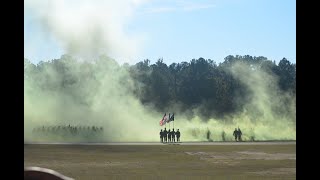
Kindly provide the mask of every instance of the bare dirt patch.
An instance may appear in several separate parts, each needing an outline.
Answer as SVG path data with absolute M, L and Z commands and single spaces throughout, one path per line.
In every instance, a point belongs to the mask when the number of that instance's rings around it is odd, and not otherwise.
M 292 160 L 296 160 L 296 154 L 290 153 L 269 153 L 261 152 L 245 151 L 241 151 L 236 153 L 242 155 L 237 158 L 238 159 L 256 159 L 273 160 L 285 160 L 287 159 Z
M 184 152 L 189 155 L 194 155 L 198 156 L 203 157 L 218 159 L 227 159 L 234 160 L 253 159 L 273 160 L 285 160 L 287 159 L 292 160 L 296 160 L 296 154 L 290 153 L 269 153 L 261 152 L 245 151 L 242 151 L 238 152 L 229 152 L 225 153 L 217 152 Z
M 256 174 L 262 176 L 271 176 L 269 175 L 273 176 L 286 175 L 295 175 L 296 173 L 296 168 L 273 168 L 273 169 L 261 171 L 251 172 L 248 173 Z
M 239 151 L 237 152 L 185 152 L 186 154 L 194 156 L 199 156 L 200 161 L 201 160 L 205 160 L 216 164 L 224 164 L 232 166 L 238 164 L 239 164 L 240 160 L 296 160 L 296 154 L 294 153 L 269 153 L 253 151 Z

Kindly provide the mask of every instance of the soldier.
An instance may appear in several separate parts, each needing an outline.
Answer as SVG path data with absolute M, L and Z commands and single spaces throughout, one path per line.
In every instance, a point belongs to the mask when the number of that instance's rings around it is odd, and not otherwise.
M 175 133 L 177 132 L 174 131 L 174 127 L 171 133 L 172 141 L 173 142 L 175 142 Z
M 207 140 L 210 141 L 211 140 L 210 137 L 211 133 L 209 129 L 207 129 Z
M 225 135 L 226 135 L 225 131 L 222 131 L 221 137 L 222 135 L 222 141 L 226 141 L 226 139 Z
M 238 128 L 238 141 L 242 141 L 241 137 L 242 133 L 239 127 Z
M 74 132 L 77 136 L 78 132 L 78 127 L 76 125 L 74 128 Z
M 163 142 L 163 132 L 161 128 L 160 135 L 160 140 L 162 144 Z
M 180 135 L 179 128 L 176 133 L 175 133 L 177 138 L 177 142 L 180 142 Z
M 233 133 L 233 136 L 235 136 L 235 141 L 237 141 L 238 137 L 238 132 L 236 127 Z
M 167 141 L 167 132 L 166 127 L 163 132 L 164 140 L 166 143 Z
M 168 133 L 168 141 L 171 142 L 171 134 L 172 134 L 169 128 Z

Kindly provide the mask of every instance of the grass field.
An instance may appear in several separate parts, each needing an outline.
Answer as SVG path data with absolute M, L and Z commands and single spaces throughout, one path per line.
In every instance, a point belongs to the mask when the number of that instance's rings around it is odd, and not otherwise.
M 168 145 L 161 146 L 153 145 L 51 145 L 42 145 L 26 144 L 24 147 L 24 166 L 35 166 L 53 169 L 65 175 L 79 180 L 92 179 L 164 179 L 195 179 L 228 179 L 232 180 L 245 179 L 296 179 L 296 144 L 259 145 L 253 143 L 249 145 Z

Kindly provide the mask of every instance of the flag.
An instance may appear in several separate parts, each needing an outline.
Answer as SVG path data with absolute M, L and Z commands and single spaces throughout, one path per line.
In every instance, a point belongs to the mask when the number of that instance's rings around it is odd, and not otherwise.
M 174 121 L 174 112 L 171 117 L 169 113 L 169 118 L 167 122 Z
M 170 117 L 171 117 L 169 112 L 169 115 L 166 119 L 166 123 L 169 123 L 170 121 Z
M 167 122 L 168 118 L 166 114 L 166 112 L 163 117 L 160 121 L 159 123 L 161 127 L 162 126 Z

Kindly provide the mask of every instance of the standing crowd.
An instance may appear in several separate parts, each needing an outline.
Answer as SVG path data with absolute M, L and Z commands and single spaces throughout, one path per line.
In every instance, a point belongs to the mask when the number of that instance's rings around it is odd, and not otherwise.
M 181 134 L 179 130 L 179 128 L 175 133 L 174 127 L 171 132 L 170 128 L 167 132 L 166 128 L 164 128 L 164 132 L 161 128 L 159 135 L 160 133 L 160 142 L 163 143 L 168 143 L 174 142 L 172 143 L 179 142 L 180 142 L 180 138 Z M 236 127 L 233 133 L 234 138 L 235 136 L 235 141 L 239 142 L 242 141 L 241 135 L 242 137 L 242 132 L 238 126 L 238 130 Z M 211 133 L 208 128 L 207 133 L 207 137 L 208 141 L 213 141 L 210 137 Z M 225 140 L 225 132 L 223 130 L 222 136 L 224 142 Z
M 170 131 L 170 128 L 167 132 L 166 127 L 163 132 L 161 128 L 160 135 L 160 140 L 162 143 L 173 142 L 180 142 L 180 134 L 181 136 L 179 129 L 175 132 L 174 127 L 172 131 Z

